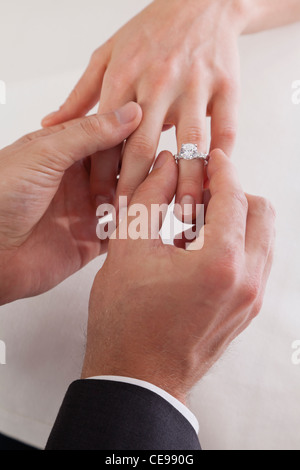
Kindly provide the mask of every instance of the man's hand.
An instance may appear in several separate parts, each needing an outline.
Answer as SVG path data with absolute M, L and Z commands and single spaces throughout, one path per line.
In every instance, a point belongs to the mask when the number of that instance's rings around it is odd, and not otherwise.
M 246 328 L 260 310 L 272 262 L 274 242 L 274 210 L 268 201 L 259 197 L 245 195 L 238 181 L 235 169 L 229 160 L 220 150 L 212 152 L 208 170 L 211 198 L 207 208 L 205 225 L 200 234 L 205 243 L 201 250 L 190 251 L 161 243 L 161 239 L 153 237 L 145 240 L 117 239 L 124 223 L 130 228 L 131 218 L 125 219 L 118 227 L 115 240 L 111 238 L 107 260 L 95 280 L 91 294 L 86 355 L 82 374 L 83 378 L 99 375 L 114 375 L 127 376 L 147 381 L 160 387 L 185 403 L 190 389 L 206 372 L 220 356 L 233 339 Z M 145 204 L 150 214 L 151 204 L 170 203 L 176 190 L 177 178 L 177 167 L 171 155 L 164 151 L 159 157 L 153 171 L 133 195 L 132 204 Z M 196 247 L 197 240 L 188 248 Z
M 0 151 L 0 303 L 4 303 L 24 297 L 36 295 L 50 289 L 81 268 L 105 249 L 96 236 L 96 210 L 93 197 L 90 191 L 90 167 L 89 156 L 99 151 L 104 151 L 121 143 L 137 128 L 141 119 L 141 108 L 135 103 L 130 103 L 119 110 L 110 114 L 93 116 L 37 132 L 26 136 L 14 144 Z M 117 180 L 111 190 L 115 190 Z

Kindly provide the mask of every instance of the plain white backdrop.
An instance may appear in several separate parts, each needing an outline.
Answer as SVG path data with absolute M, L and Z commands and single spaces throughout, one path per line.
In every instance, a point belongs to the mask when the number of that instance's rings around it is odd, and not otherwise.
M 200 424 L 199 436 L 204 449 L 287 449 L 300 450 L 300 365 L 292 364 L 293 342 L 300 339 L 300 227 L 299 218 L 300 196 L 299 180 L 300 168 L 300 105 L 294 104 L 292 83 L 300 79 L 300 24 L 240 39 L 242 92 L 238 139 L 233 157 L 246 192 L 269 197 L 277 209 L 277 245 L 274 266 L 261 315 L 231 347 L 220 361 L 195 388 L 191 396 L 190 405 Z M 121 25 L 150 2 L 145 0 L 87 0 L 83 2 L 76 0 L 13 0 L 2 2 L 0 8 L 0 80 L 6 81 L 6 104 L 0 104 L 0 148 L 26 133 L 40 128 L 40 119 L 61 104 L 85 68 L 92 52 L 114 33 Z M 37 298 L 20 301 L 0 309 L 0 339 L 6 343 L 6 365 L 0 365 L 0 431 L 42 448 L 45 443 L 68 385 L 79 377 L 84 351 L 88 298 L 93 279 L 104 260 L 103 256 L 50 292 Z M 172 130 L 161 138 L 160 149 L 177 150 Z

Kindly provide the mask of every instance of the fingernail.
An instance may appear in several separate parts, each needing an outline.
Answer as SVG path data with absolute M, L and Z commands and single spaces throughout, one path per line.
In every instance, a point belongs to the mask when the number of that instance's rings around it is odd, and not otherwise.
M 186 196 L 183 196 L 180 203 L 182 212 L 182 215 L 185 217 L 191 217 L 193 214 L 195 206 L 195 201 L 193 197 L 189 195 L 184 195 Z
M 135 103 L 127 103 L 126 105 L 115 111 L 115 113 L 121 125 L 122 124 L 126 124 L 132 122 L 135 118 L 137 114 L 137 107 L 133 104 Z
M 108 205 L 112 205 L 113 203 L 113 197 L 111 196 L 96 195 L 94 199 L 96 208 L 97 208 L 100 206 Z
M 51 120 L 54 116 L 55 115 L 57 114 L 57 111 L 55 111 L 51 113 L 44 118 L 43 117 L 42 124 L 43 125 L 44 125 L 51 121 Z
M 163 152 L 157 158 L 153 166 L 153 170 L 159 169 L 159 168 L 163 167 L 166 162 L 167 162 L 169 157 L 167 153 Z

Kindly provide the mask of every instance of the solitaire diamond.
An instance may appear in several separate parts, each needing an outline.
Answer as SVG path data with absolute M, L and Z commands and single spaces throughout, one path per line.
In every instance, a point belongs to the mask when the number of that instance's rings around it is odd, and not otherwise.
M 180 157 L 187 160 L 195 159 L 199 155 L 198 150 L 198 148 L 196 144 L 183 144 L 180 151 Z
M 175 159 L 177 163 L 180 159 L 186 160 L 190 160 L 199 159 L 204 161 L 204 165 L 208 164 L 209 155 L 207 154 L 200 153 L 196 144 L 192 144 L 188 143 L 187 144 L 183 144 L 180 151 L 178 155 L 175 155 Z

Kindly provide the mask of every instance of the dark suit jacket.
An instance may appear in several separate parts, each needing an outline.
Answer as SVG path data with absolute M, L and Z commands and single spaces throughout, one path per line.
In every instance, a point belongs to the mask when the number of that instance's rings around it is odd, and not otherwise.
M 168 402 L 158 395 L 151 391 L 135 385 L 113 381 L 88 379 L 76 381 L 69 387 L 59 412 L 45 450 L 201 450 L 197 434 L 188 420 Z

